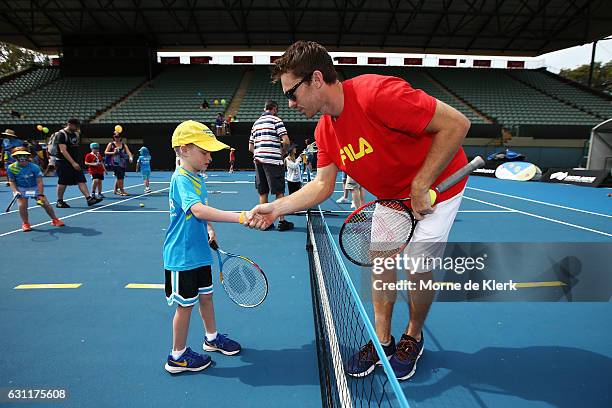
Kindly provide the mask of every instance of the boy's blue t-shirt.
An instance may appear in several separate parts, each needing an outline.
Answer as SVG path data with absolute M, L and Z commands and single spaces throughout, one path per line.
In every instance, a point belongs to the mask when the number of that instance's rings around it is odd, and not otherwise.
M 164 269 L 175 271 L 185 271 L 212 264 L 212 257 L 210 247 L 208 243 L 207 222 L 196 218 L 190 211 L 191 206 L 199 202 L 207 205 L 207 192 L 203 177 L 190 172 L 179 166 L 172 176 L 169 190 L 170 224 L 166 233 L 163 250 Z
M 23 188 L 28 188 L 37 187 L 37 177 L 43 177 L 42 171 L 39 166 L 30 162 L 26 167 L 19 166 L 18 162 L 13 162 L 8 168 L 7 174 L 9 181 L 15 182 L 18 187 Z
M 150 166 L 151 160 L 151 156 L 140 156 L 137 161 L 139 164 L 141 173 L 142 172 L 151 172 L 151 168 Z

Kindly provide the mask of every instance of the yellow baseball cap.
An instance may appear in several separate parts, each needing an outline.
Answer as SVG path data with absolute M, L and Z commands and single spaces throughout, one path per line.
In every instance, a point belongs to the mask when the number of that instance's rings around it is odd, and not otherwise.
M 189 120 L 183 122 L 177 126 L 172 135 L 172 148 L 192 143 L 204 150 L 211 152 L 219 151 L 223 149 L 229 149 L 229 146 L 217 140 L 215 136 L 207 126 L 199 122 Z
M 25 155 L 29 156 L 32 154 L 26 150 L 20 148 L 16 148 L 20 150 L 18 150 L 12 151 L 14 152 L 10 155 L 13 157 L 16 157 L 21 155 Z

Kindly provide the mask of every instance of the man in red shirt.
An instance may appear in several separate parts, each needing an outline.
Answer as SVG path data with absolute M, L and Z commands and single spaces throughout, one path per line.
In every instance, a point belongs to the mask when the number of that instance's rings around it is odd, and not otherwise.
M 322 115 L 315 131 L 315 138 L 318 149 L 317 177 L 294 194 L 267 204 L 260 204 L 253 209 L 254 216 L 249 220 L 249 227 L 264 229 L 282 215 L 309 208 L 322 202 L 333 194 L 338 170 L 344 171 L 375 196 L 382 199 L 403 199 L 409 197 L 414 216 L 421 221 L 416 227 L 410 247 L 417 242 L 424 243 L 420 248 L 428 256 L 440 256 L 459 206 L 466 179 L 439 195 L 436 207 L 431 208 L 428 190 L 465 165 L 467 160 L 461 144 L 470 126 L 469 120 L 455 109 L 419 90 L 413 89 L 404 79 L 378 75 L 363 75 L 341 82 L 337 78 L 332 59 L 323 46 L 313 42 L 299 41 L 289 47 L 281 58 L 275 61 L 272 79 L 280 81 L 290 107 L 298 110 L 310 119 L 319 111 Z M 422 330 L 435 293 L 431 291 L 411 291 L 409 304 L 410 318 L 406 329 L 397 345 L 391 333 L 391 319 L 395 297 L 379 296 L 373 291 L 376 333 L 399 380 L 409 379 L 414 373 L 418 359 L 422 353 L 424 340 Z M 348 375 L 361 377 L 374 371 L 378 356 L 370 342 L 344 364 Z M 409 271 L 409 279 L 416 282 L 432 279 L 431 267 L 422 263 L 422 268 Z

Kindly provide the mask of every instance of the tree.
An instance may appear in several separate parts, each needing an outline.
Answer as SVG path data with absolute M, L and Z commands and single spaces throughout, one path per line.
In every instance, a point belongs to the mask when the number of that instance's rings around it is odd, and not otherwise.
M 610 93 L 612 90 L 612 61 L 608 61 L 607 63 L 597 62 L 594 63 L 592 82 L 592 88 Z M 560 71 L 559 75 L 588 86 L 589 72 L 590 68 L 590 64 L 585 64 L 573 69 L 564 69 Z
M 14 46 L 10 44 L 0 42 L 0 75 L 6 75 L 29 67 L 33 65 L 50 65 L 50 61 L 49 57 L 40 53 L 30 50 Z

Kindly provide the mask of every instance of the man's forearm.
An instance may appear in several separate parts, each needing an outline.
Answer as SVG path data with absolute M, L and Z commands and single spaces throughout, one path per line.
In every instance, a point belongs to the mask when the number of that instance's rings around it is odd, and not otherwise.
M 421 168 L 413 180 L 412 187 L 414 189 L 426 190 L 430 188 L 434 182 L 450 162 L 460 147 L 467 133 L 468 128 L 461 126 L 451 128 L 439 131 L 434 137 L 427 156 Z
M 307 184 L 299 190 L 288 196 L 273 201 L 273 205 L 277 214 L 284 215 L 294 213 L 294 212 L 307 209 L 324 201 L 333 193 L 333 183 L 331 189 L 331 190 L 322 182 L 318 181 L 315 179 Z

